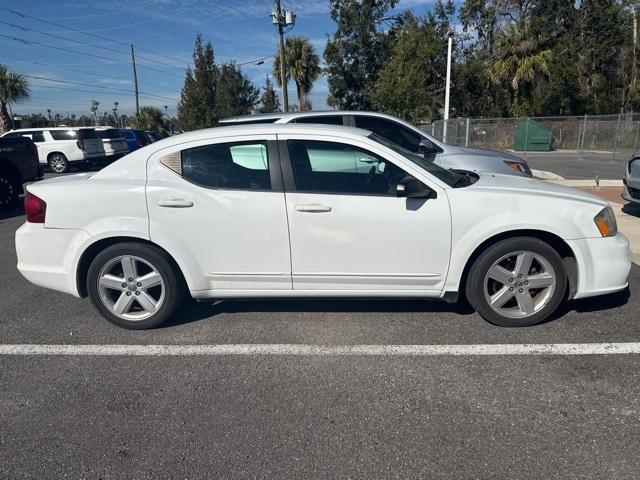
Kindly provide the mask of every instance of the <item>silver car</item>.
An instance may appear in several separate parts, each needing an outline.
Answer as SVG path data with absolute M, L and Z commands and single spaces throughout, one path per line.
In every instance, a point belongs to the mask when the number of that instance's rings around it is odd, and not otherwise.
M 640 152 L 635 152 L 628 163 L 623 181 L 625 186 L 622 197 L 629 202 L 640 204 Z
M 261 114 L 234 117 L 221 120 L 220 125 L 271 123 L 308 123 L 353 126 L 371 131 L 411 151 L 422 154 L 428 159 L 445 168 L 481 172 L 497 173 L 532 177 L 531 169 L 525 160 L 515 155 L 499 151 L 454 146 L 441 142 L 417 127 L 396 117 L 380 113 L 355 111 L 337 111 L 319 111 Z

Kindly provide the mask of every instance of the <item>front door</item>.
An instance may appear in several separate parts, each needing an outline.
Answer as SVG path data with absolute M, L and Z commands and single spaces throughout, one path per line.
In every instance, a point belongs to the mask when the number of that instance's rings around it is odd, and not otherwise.
M 421 199 L 397 198 L 396 188 L 399 181 L 409 175 L 405 168 L 373 152 L 353 144 L 299 139 L 279 135 L 281 157 L 291 159 L 282 165 L 292 169 L 287 175 L 286 201 L 290 232 L 293 286 L 294 290 L 335 290 L 337 294 L 350 291 L 367 291 L 374 293 L 412 292 L 435 295 L 440 292 L 447 272 L 450 250 L 450 215 L 448 202 L 444 191 L 438 187 L 437 198 Z
M 190 286 L 199 290 L 216 290 L 225 295 L 235 296 L 255 290 L 291 290 L 289 239 L 284 196 L 274 136 L 246 137 L 213 141 L 201 141 L 175 146 L 157 153 L 149 160 L 147 190 L 147 199 L 150 221 L 150 238 L 166 248 L 194 273 Z

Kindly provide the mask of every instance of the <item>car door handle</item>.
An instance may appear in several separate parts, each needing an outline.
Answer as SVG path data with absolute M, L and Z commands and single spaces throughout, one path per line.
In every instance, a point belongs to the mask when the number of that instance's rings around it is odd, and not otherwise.
M 328 206 L 316 204 L 310 204 L 308 205 L 296 205 L 295 207 L 296 211 L 303 212 L 315 213 L 330 212 L 332 211 L 332 207 Z
M 158 200 L 157 204 L 161 207 L 174 208 L 186 208 L 193 207 L 194 203 L 190 201 L 182 199 L 167 199 L 163 200 Z

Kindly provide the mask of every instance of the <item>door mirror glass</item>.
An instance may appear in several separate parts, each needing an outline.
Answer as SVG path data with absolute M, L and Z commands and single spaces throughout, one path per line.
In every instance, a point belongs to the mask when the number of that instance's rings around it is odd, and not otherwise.
M 397 188 L 397 197 L 416 198 L 435 198 L 436 194 L 434 191 L 412 176 L 407 176 L 398 183 Z

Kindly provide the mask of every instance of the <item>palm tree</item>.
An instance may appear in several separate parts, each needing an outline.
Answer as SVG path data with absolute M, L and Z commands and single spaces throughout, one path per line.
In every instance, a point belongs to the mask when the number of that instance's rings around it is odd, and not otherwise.
M 321 72 L 319 55 L 318 57 L 313 46 L 306 37 L 290 37 L 286 39 L 285 56 L 287 79 L 291 78 L 296 85 L 299 111 L 305 109 L 309 104 L 307 97 L 312 88 L 314 82 L 318 77 Z M 275 55 L 273 75 L 281 88 L 280 59 L 279 50 Z
M 161 110 L 152 106 L 142 106 L 140 109 L 139 114 L 134 117 L 132 122 L 135 127 L 146 130 L 161 133 L 166 129 L 165 120 Z
M 30 92 L 28 82 L 25 76 L 19 73 L 11 71 L 4 65 L 0 64 L 0 135 L 11 128 L 12 121 L 7 108 L 12 104 L 22 102 L 29 98 Z
M 508 82 L 513 93 L 513 100 L 512 111 L 519 116 L 526 116 L 532 113 L 533 88 L 536 82 L 549 77 L 549 64 L 552 53 L 550 49 L 544 49 L 542 39 L 531 34 L 526 24 L 513 24 L 506 28 L 498 37 L 494 57 L 490 63 L 488 71 L 491 81 L 496 84 L 504 84 Z

